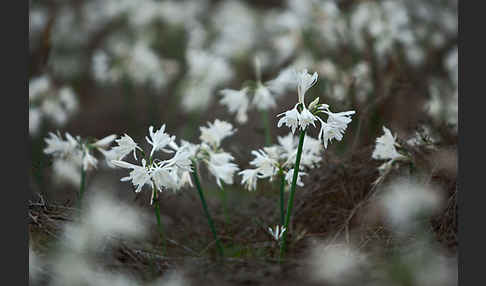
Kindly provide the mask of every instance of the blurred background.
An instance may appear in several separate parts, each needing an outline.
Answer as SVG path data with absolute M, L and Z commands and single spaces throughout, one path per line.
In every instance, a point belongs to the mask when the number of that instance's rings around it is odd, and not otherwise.
M 43 153 L 48 132 L 68 132 L 74 136 L 102 138 L 111 134 L 128 134 L 143 145 L 150 125 L 157 128 L 166 123 L 166 132 L 188 141 L 197 142 L 200 134 L 199 127 L 217 118 L 233 123 L 238 132 L 222 144 L 232 154 L 241 169 L 247 168 L 251 153 L 265 145 L 264 118 L 268 119 L 272 141 L 288 133 L 288 128 L 277 128 L 277 115 L 293 107 L 297 98 L 296 86 L 285 86 L 283 71 L 307 69 L 319 74 L 318 83 L 305 95 L 308 104 L 317 96 L 335 112 L 350 110 L 357 111 L 342 141 L 326 150 L 324 167 L 315 171 L 303 181 L 308 187 L 308 201 L 316 199 L 311 194 L 326 184 L 322 180 L 332 177 L 337 167 L 350 166 L 348 175 L 339 179 L 367 187 L 378 176 L 377 163 L 370 159 L 372 149 L 385 124 L 401 142 L 424 140 L 442 150 L 440 165 L 447 169 L 438 180 L 447 185 L 446 198 L 455 192 L 455 151 L 458 123 L 458 31 L 457 0 L 327 0 L 250 1 L 170 0 L 31 0 L 29 10 L 29 91 L 30 191 L 34 200 L 40 195 L 51 203 L 70 205 L 76 200 L 79 179 L 61 166 L 53 166 L 53 159 Z M 248 121 L 240 124 L 221 102 L 221 90 L 251 86 L 257 79 L 267 84 L 277 105 L 262 113 L 257 99 L 248 110 Z M 149 192 L 135 195 L 131 184 L 119 180 L 126 172 L 100 166 L 88 175 L 86 192 L 109 192 L 120 199 L 148 207 Z M 245 215 L 264 217 L 265 201 L 255 208 L 259 197 L 274 193 L 274 185 L 262 183 L 262 191 L 252 194 L 242 188 L 237 177 L 234 186 L 228 186 L 230 204 L 241 209 L 239 222 L 243 223 Z M 200 206 L 194 191 L 163 197 L 162 207 L 169 225 L 177 224 L 181 217 L 191 217 L 184 210 L 193 207 L 199 211 Z M 214 180 L 205 180 L 208 192 L 217 191 Z M 302 217 L 302 223 L 310 223 L 316 212 L 308 211 L 309 218 Z M 218 194 L 209 195 L 210 203 L 218 204 Z M 318 128 L 309 134 L 317 138 Z M 303 204 L 297 211 L 306 212 Z M 202 219 L 201 228 L 207 231 Z

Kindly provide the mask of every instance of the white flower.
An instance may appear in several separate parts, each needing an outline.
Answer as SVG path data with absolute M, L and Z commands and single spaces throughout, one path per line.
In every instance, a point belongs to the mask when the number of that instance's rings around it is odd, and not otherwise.
M 236 130 L 234 130 L 232 124 L 227 122 L 216 119 L 214 123 L 208 122 L 209 127 L 200 127 L 201 134 L 200 136 L 200 140 L 217 148 L 219 147 L 223 139 L 234 134 Z
M 39 132 L 40 127 L 42 118 L 42 114 L 38 108 L 30 108 L 29 111 L 29 134 L 32 136 L 37 135 Z
M 306 135 L 304 140 L 301 158 L 300 166 L 309 168 L 317 166 L 318 164 L 322 159 L 322 155 L 321 155 L 324 150 L 323 146 L 321 141 Z M 295 155 L 296 157 L 296 152 Z
M 92 168 L 96 168 L 98 160 L 89 152 L 88 148 L 84 145 L 83 146 L 83 150 L 80 156 L 82 156 L 82 162 L 83 170 L 85 170 L 85 171 Z
M 301 130 L 305 130 L 308 125 L 311 124 L 315 127 L 315 125 L 314 121 L 318 119 L 304 106 L 302 111 L 300 112 L 299 117 L 299 125 L 301 129 Z
M 80 180 L 81 180 L 79 168 L 72 160 L 68 160 L 60 158 L 54 159 L 52 167 L 56 182 L 59 183 L 66 182 L 64 183 L 69 183 L 74 186 L 79 186 Z
M 64 140 L 59 136 L 49 131 L 49 138 L 44 139 L 48 146 L 44 150 L 44 154 L 57 154 L 61 156 L 68 156 L 73 155 L 78 146 L 77 140 L 68 133 L 65 133 L 67 140 Z
M 163 124 L 160 129 L 155 132 L 153 130 L 153 126 L 149 126 L 149 132 L 150 138 L 146 137 L 147 142 L 151 145 L 153 146 L 150 155 L 151 158 L 155 151 L 161 150 L 168 153 L 172 152 L 173 151 L 167 149 L 163 149 L 172 142 L 175 138 L 175 136 L 171 136 L 166 133 L 164 133 L 165 129 L 165 124 Z
M 315 71 L 312 75 L 308 74 L 307 69 L 304 69 L 304 70 L 298 73 L 297 72 L 298 92 L 298 102 L 302 104 L 304 104 L 304 98 L 305 94 L 309 88 L 313 86 L 317 81 L 318 75 Z
M 293 180 L 294 173 L 294 169 L 293 168 L 289 170 L 286 175 L 285 178 L 289 185 L 291 185 Z M 302 183 L 301 176 L 303 175 L 307 175 L 307 173 L 299 171 L 297 177 L 296 185 L 300 186 L 300 187 L 304 186 L 303 181 Z
M 276 225 L 275 227 L 275 231 L 270 227 L 269 226 L 268 231 L 275 240 L 278 241 L 280 240 L 286 230 L 287 229 L 283 226 Z
M 287 68 L 280 72 L 276 78 L 267 82 L 266 81 L 266 85 L 274 94 L 279 95 L 283 94 L 282 93 L 288 89 L 293 88 L 297 85 L 297 79 L 295 75 L 297 73 L 291 68 Z
M 255 94 L 253 98 L 252 103 L 260 110 L 268 110 L 268 109 L 276 107 L 276 102 L 274 98 L 267 87 L 260 83 L 258 83 L 258 85 L 255 91 Z
M 46 98 L 42 103 L 40 107 L 40 108 L 44 115 L 52 120 L 53 120 L 56 125 L 61 126 L 65 124 L 68 118 L 68 114 L 66 112 L 63 108 L 59 101 L 52 98 Z
M 247 94 L 249 88 L 244 88 L 240 90 L 224 89 L 219 92 L 224 96 L 220 101 L 220 103 L 227 106 L 230 113 L 236 113 L 236 119 L 239 123 L 243 123 L 247 122 L 248 117 L 247 112 L 249 105 L 249 100 Z
M 146 166 L 146 162 L 145 159 L 142 159 L 142 166 L 140 166 L 129 163 L 123 161 L 115 160 L 112 161 L 113 165 L 123 168 L 132 169 L 128 177 L 123 177 L 120 181 L 127 181 L 131 180 L 133 184 L 136 188 L 135 192 L 140 192 L 142 188 L 146 183 L 153 187 L 152 180 L 151 182 L 152 174 Z
M 247 170 L 240 171 L 238 174 L 242 176 L 242 184 L 245 184 L 245 186 L 249 191 L 253 191 L 256 190 L 257 182 L 259 171 L 258 169 L 245 169 Z
M 43 76 L 36 77 L 29 81 L 29 101 L 32 101 L 39 97 L 50 89 L 50 78 L 46 75 L 41 75 Z
M 152 173 L 152 178 L 155 184 L 155 187 L 160 191 L 167 189 L 177 190 L 178 188 L 179 183 L 179 179 L 176 171 L 172 168 L 164 166 L 165 167 L 159 166 L 157 166 L 153 168 Z
M 259 174 L 259 178 L 264 178 L 271 177 L 275 176 L 278 171 L 278 162 L 274 159 L 270 158 L 265 151 L 261 150 L 257 150 L 259 151 L 252 151 L 251 154 L 253 154 L 256 158 L 251 161 L 250 164 L 258 168 Z
M 239 170 L 238 166 L 230 161 L 234 159 L 232 155 L 228 153 L 224 152 L 218 153 L 212 153 L 211 151 L 209 161 L 207 162 L 210 173 L 214 176 L 219 187 L 222 188 L 221 180 L 227 184 L 233 184 L 233 176 L 235 172 Z
M 405 157 L 396 150 L 395 146 L 398 146 L 398 143 L 396 143 L 396 136 L 393 136 L 390 130 L 384 126 L 383 127 L 384 134 L 376 139 L 376 143 L 375 148 L 372 154 L 372 158 L 378 160 L 393 160 L 400 159 Z
M 430 215 L 439 210 L 443 199 L 440 195 L 437 190 L 431 188 L 416 181 L 408 179 L 399 179 L 389 186 L 379 202 L 380 206 L 384 209 L 388 223 L 398 228 L 403 231 L 408 231 L 420 217 Z
M 277 115 L 277 117 L 283 115 L 284 115 L 279 121 L 276 127 L 280 127 L 284 124 L 292 130 L 292 134 L 294 134 L 296 129 L 299 125 L 299 120 L 300 114 L 297 109 L 297 105 L 296 104 L 294 108 L 283 113 Z
M 347 116 L 350 116 L 356 112 L 354 111 L 349 111 L 336 113 L 332 113 L 328 108 L 327 110 L 323 112 L 328 114 L 328 118 L 327 122 L 323 122 L 320 118 L 321 124 L 321 128 L 319 134 L 319 139 L 324 141 L 323 142 L 326 149 L 329 142 L 333 140 L 331 139 L 335 139 L 340 142 L 346 129 L 348 124 L 353 120 Z
M 127 155 L 131 152 L 133 152 L 133 156 L 137 161 L 136 152 L 137 149 L 142 150 L 132 138 L 126 134 L 119 139 L 115 140 L 115 142 L 119 145 L 117 146 L 116 146 L 111 149 L 108 157 L 113 158 L 115 158 L 115 160 L 121 160 Z M 106 152 L 105 155 L 106 157 Z
M 113 134 L 108 136 L 107 136 L 93 143 L 92 145 L 98 148 L 105 148 L 109 146 L 117 137 L 117 135 Z
M 68 113 L 74 113 L 78 108 L 78 101 L 74 92 L 71 87 L 64 87 L 59 90 L 59 99 L 60 101 L 63 105 Z

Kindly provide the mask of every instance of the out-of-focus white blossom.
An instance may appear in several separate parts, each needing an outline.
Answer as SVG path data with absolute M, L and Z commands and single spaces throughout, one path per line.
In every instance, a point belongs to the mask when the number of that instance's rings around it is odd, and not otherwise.
M 246 123 L 248 119 L 247 112 L 249 105 L 249 101 L 247 93 L 249 88 L 244 88 L 240 90 L 223 89 L 220 92 L 223 96 L 220 101 L 221 104 L 226 105 L 230 113 L 236 113 L 236 119 L 238 123 Z
M 208 127 L 203 126 L 199 128 L 201 133 L 200 140 L 216 148 L 220 146 L 222 140 L 227 137 L 232 135 L 237 131 L 233 127 L 231 123 L 217 119 L 213 123 L 208 121 Z
M 399 179 L 390 184 L 383 195 L 380 201 L 380 205 L 385 212 L 385 220 L 398 231 L 408 231 L 412 229 L 418 221 L 421 216 L 424 217 L 434 214 L 440 209 L 443 198 L 436 189 L 425 185 L 411 179 Z
M 309 271 L 310 277 L 315 281 L 330 283 L 333 285 L 346 285 L 350 282 L 355 281 L 356 277 L 359 277 L 360 268 L 368 263 L 366 256 L 358 250 L 351 246 L 340 243 L 334 244 L 320 244 L 312 249 L 309 259 L 310 266 Z
M 51 81 L 50 77 L 46 74 L 33 78 L 29 82 L 29 132 L 32 136 L 38 134 L 38 129 L 44 119 L 46 119 L 53 123 L 58 127 L 65 125 L 70 117 L 74 115 L 78 111 L 79 107 L 78 100 L 72 88 L 68 86 L 56 87 Z
M 375 148 L 372 154 L 372 158 L 378 160 L 395 160 L 405 157 L 401 154 L 395 148 L 400 145 L 396 141 L 396 136 L 393 136 L 390 130 L 384 126 L 383 127 L 384 134 L 376 139 L 376 143 Z
M 274 230 L 270 227 L 269 226 L 268 231 L 274 240 L 279 241 L 283 235 L 286 230 L 287 229 L 283 226 L 276 225 Z
M 290 169 L 287 173 L 285 177 L 285 179 L 290 186 L 292 183 L 293 178 L 294 174 L 294 169 Z M 299 186 L 304 186 L 304 184 L 301 179 L 301 176 L 306 175 L 307 175 L 307 173 L 298 171 L 296 185 Z

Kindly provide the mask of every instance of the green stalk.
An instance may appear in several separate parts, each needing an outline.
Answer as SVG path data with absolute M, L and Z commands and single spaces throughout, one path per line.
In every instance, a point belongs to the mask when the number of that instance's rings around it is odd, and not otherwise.
M 290 195 L 288 200 L 287 211 L 285 219 L 285 223 L 284 226 L 286 230 L 283 235 L 282 240 L 280 251 L 279 262 L 283 256 L 286 249 L 286 240 L 289 229 L 288 227 L 292 211 L 293 202 L 296 186 L 298 176 L 299 168 L 302 152 L 304 140 L 306 130 L 301 130 L 300 136 L 296 159 L 291 187 L 290 190 Z
M 280 225 L 284 225 L 285 210 L 284 209 L 284 199 L 285 181 L 285 177 L 283 173 L 283 172 L 282 168 L 279 172 L 280 180 Z
M 271 144 L 271 140 L 270 127 L 268 117 L 268 112 L 267 110 L 263 110 L 262 113 L 262 119 L 264 126 L 265 142 L 265 146 L 270 146 Z
M 223 258 L 224 254 L 223 248 L 218 237 L 214 227 L 213 221 L 210 215 L 204 196 L 201 186 L 198 174 L 197 165 L 195 161 L 193 159 L 193 169 L 194 167 L 192 174 L 199 194 L 204 211 L 208 220 L 209 225 L 212 232 L 218 248 L 219 253 Z
M 159 230 L 161 238 L 162 238 L 162 254 L 163 256 L 166 252 L 166 244 L 165 237 L 162 224 L 161 222 L 160 211 L 159 201 L 158 200 L 156 190 L 152 190 L 154 191 L 154 200 L 153 198 L 154 209 L 156 217 Z
M 86 172 L 82 166 L 80 169 L 81 174 L 80 185 L 79 193 L 78 204 L 80 208 L 81 206 L 82 200 L 85 188 L 86 176 Z
M 223 213 L 225 220 L 226 225 L 230 224 L 229 223 L 229 219 L 227 211 L 227 198 L 226 193 L 224 189 L 222 182 L 221 184 L 221 197 L 222 201 Z

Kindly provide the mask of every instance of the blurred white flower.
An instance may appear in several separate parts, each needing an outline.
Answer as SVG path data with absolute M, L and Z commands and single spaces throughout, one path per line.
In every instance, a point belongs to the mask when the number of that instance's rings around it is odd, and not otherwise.
M 276 225 L 274 230 L 270 227 L 269 226 L 268 231 L 274 240 L 279 241 L 283 235 L 286 230 L 287 229 L 283 226 Z
M 294 174 L 294 169 L 290 169 L 287 173 L 285 177 L 285 179 L 290 186 L 292 183 L 293 178 Z M 297 177 L 296 185 L 301 187 L 305 185 L 304 184 L 301 179 L 301 176 L 306 175 L 307 175 L 307 173 L 299 171 Z
M 42 122 L 42 114 L 38 108 L 30 108 L 29 111 L 29 134 L 32 136 L 34 136 L 38 134 Z
M 209 122 L 208 123 L 209 128 L 204 126 L 200 127 L 201 134 L 200 136 L 200 140 L 216 148 L 220 146 L 222 140 L 227 137 L 232 135 L 237 131 L 233 127 L 231 123 L 217 119 L 213 123 Z
M 372 154 L 372 158 L 378 160 L 396 160 L 401 159 L 406 157 L 401 154 L 396 150 L 396 146 L 400 146 L 396 141 L 396 136 L 392 135 L 390 130 L 384 126 L 383 127 L 384 134 L 376 139 L 376 143 L 375 148 Z
M 92 144 L 94 146 L 98 148 L 106 148 L 113 143 L 113 142 L 117 137 L 117 135 L 113 134 L 111 134 L 99 140 L 98 140 Z
M 54 155 L 58 155 L 61 157 L 65 157 L 72 156 L 77 149 L 79 144 L 77 140 L 67 132 L 65 132 L 66 140 L 62 139 L 60 134 L 55 134 L 49 131 L 49 137 L 44 139 L 47 145 L 44 151 L 45 154 Z
M 255 92 L 252 103 L 256 106 L 257 109 L 262 110 L 268 110 L 268 109 L 276 107 L 276 102 L 274 98 L 267 87 L 260 83 L 258 83 Z
M 285 68 L 284 70 L 280 71 L 277 77 L 265 83 L 265 85 L 269 88 L 271 92 L 277 95 L 281 95 L 286 91 L 292 89 L 294 89 L 297 85 L 297 78 L 295 77 L 296 71 L 292 68 Z
M 245 188 L 250 191 L 255 191 L 257 186 L 257 181 L 259 174 L 259 170 L 257 169 L 247 169 L 240 171 L 238 174 L 242 176 L 242 179 L 241 184 L 245 185 Z
M 353 247 L 345 244 L 318 244 L 311 252 L 309 260 L 311 266 L 309 270 L 310 277 L 315 281 L 330 283 L 334 285 L 348 285 L 347 283 L 355 281 L 359 274 L 360 268 L 368 264 L 366 256 Z
M 220 91 L 223 96 L 219 103 L 226 105 L 230 113 L 236 113 L 236 118 L 237 122 L 242 123 L 246 123 L 248 119 L 247 112 L 249 105 L 249 101 L 247 93 L 248 93 L 248 88 L 244 88 L 240 90 L 224 89 Z
M 385 212 L 385 219 L 397 230 L 406 232 L 412 229 L 418 221 L 421 216 L 426 217 L 435 213 L 440 209 L 443 198 L 435 188 L 422 184 L 417 181 L 410 179 L 398 179 L 390 184 L 383 195 L 379 203 Z
M 228 153 L 224 152 L 216 153 L 210 152 L 209 155 L 208 168 L 210 172 L 216 179 L 217 184 L 221 188 L 222 186 L 221 181 L 227 184 L 233 184 L 233 176 L 235 172 L 239 170 L 238 166 L 236 164 L 229 162 L 234 159 L 232 155 Z

